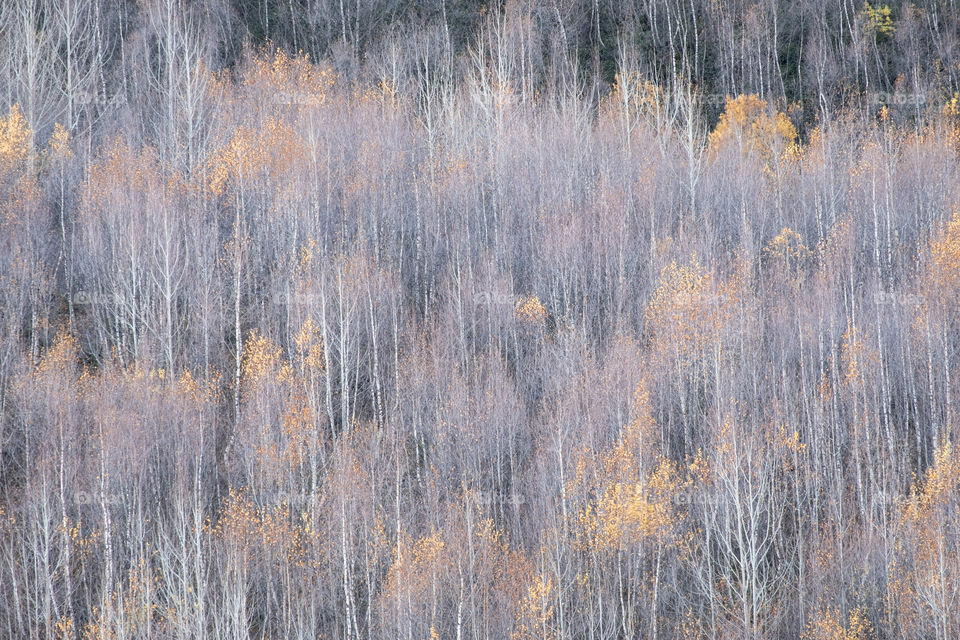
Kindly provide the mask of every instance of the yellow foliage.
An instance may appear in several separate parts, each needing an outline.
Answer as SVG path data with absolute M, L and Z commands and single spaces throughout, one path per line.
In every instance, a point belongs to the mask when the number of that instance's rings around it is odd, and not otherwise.
M 73 640 L 76 636 L 73 619 L 67 617 L 63 617 L 55 623 L 54 628 L 55 637 L 59 640 Z
M 297 267 L 298 273 L 310 273 L 319 257 L 319 253 L 316 240 L 312 237 L 308 237 L 306 242 L 299 250 Z
M 580 543 L 584 548 L 594 550 L 614 550 L 638 545 L 648 541 L 662 543 L 671 535 L 676 519 L 672 506 L 673 492 L 680 490 L 675 469 L 669 461 L 661 460 L 660 467 L 647 479 L 634 482 L 615 482 L 603 488 L 599 496 L 579 514 L 578 530 L 582 533 Z
M 664 99 L 663 93 L 659 86 L 649 80 L 637 71 L 626 71 L 616 74 L 611 92 L 602 105 L 602 109 L 626 110 L 631 118 L 642 115 L 656 116 L 658 111 L 663 109 Z
M 933 632 L 926 627 L 934 620 L 947 625 L 940 630 L 950 637 L 960 633 L 960 618 L 957 614 L 956 603 L 960 597 L 960 564 L 956 560 L 960 555 L 960 457 L 955 446 L 948 442 L 935 451 L 934 461 L 922 481 L 917 482 L 909 497 L 901 506 L 896 561 L 891 563 L 890 584 L 892 606 L 899 616 L 901 625 L 921 635 Z
M 632 411 L 632 419 L 624 429 L 620 441 L 616 446 L 631 452 L 640 452 L 634 455 L 643 455 L 649 453 L 656 453 L 657 449 L 656 434 L 655 435 L 656 424 L 653 416 L 649 391 L 644 379 L 635 387 Z M 637 463 L 643 467 L 644 460 L 638 460 Z
M 797 131 L 786 114 L 776 111 L 771 114 L 766 101 L 753 94 L 749 94 L 727 99 L 724 111 L 721 115 L 716 127 L 709 137 L 710 150 L 716 152 L 730 144 L 737 144 L 744 155 L 754 153 L 767 165 L 778 161 L 787 153 L 794 149 L 797 139 Z
M 864 26 L 867 34 L 873 36 L 877 36 L 881 38 L 888 38 L 894 34 L 895 28 L 889 5 L 876 6 L 872 6 L 869 2 L 865 2 L 858 16 L 864 21 Z
M 83 626 L 81 636 L 84 640 L 101 640 L 108 638 L 140 637 L 145 635 L 147 626 L 163 618 L 163 612 L 153 599 L 160 586 L 158 577 L 142 556 L 139 561 L 128 569 L 123 585 L 109 593 L 105 594 L 104 605 L 93 607 L 93 616 Z M 58 637 L 73 638 L 74 626 L 72 619 L 66 618 L 59 621 L 54 627 Z
M 244 435 L 256 442 L 253 451 L 259 459 L 256 468 L 258 474 L 274 477 L 285 469 L 296 469 L 319 444 L 316 409 L 309 401 L 309 374 L 323 371 L 322 341 L 313 323 L 308 320 L 295 338 L 297 355 L 293 364 L 284 357 L 282 349 L 270 339 L 254 331 L 245 344 L 241 370 L 241 396 L 245 402 L 247 420 L 241 425 L 241 429 L 252 429 Z
M 25 218 L 26 211 L 33 211 L 40 198 L 39 190 L 34 169 L 35 156 L 32 149 L 33 133 L 22 114 L 18 105 L 14 104 L 6 117 L 0 118 L 0 234 L 9 236 L 16 232 L 12 229 L 2 229 L 4 223 L 18 224 Z
M 852 384 L 860 380 L 863 370 L 863 363 L 865 347 L 855 328 L 850 327 L 843 336 L 841 355 L 845 368 L 845 383 Z
M 732 306 L 738 294 L 739 285 L 736 279 L 721 286 L 715 286 L 710 274 L 694 258 L 688 266 L 679 266 L 673 261 L 661 271 L 660 278 L 647 306 L 644 317 L 653 341 L 654 350 L 663 356 L 675 358 L 680 367 L 690 366 L 700 352 L 715 339 L 728 323 L 733 311 Z
M 151 599 L 151 595 L 159 591 L 159 579 L 151 567 L 141 557 L 140 562 L 130 568 L 126 577 L 126 593 L 123 599 L 124 616 L 125 622 L 135 629 L 142 629 L 156 614 L 158 607 Z
M 353 97 L 356 102 L 360 104 L 374 103 L 383 106 L 397 107 L 399 103 L 399 94 L 396 86 L 388 80 L 379 80 L 375 86 L 365 88 L 361 85 L 356 85 L 354 92 Z
M 315 325 L 311 318 L 308 317 L 304 323 L 295 338 L 298 356 L 303 367 L 310 371 L 320 372 L 324 370 L 325 364 L 323 342 L 319 327 Z
M 60 123 L 56 123 L 55 127 L 48 144 L 51 151 L 56 158 L 69 158 L 72 154 L 69 144 L 70 136 L 68 131 Z
M 251 140 L 253 133 L 248 129 L 241 127 L 236 130 L 226 146 L 218 150 L 211 160 L 207 169 L 208 187 L 211 192 L 217 195 L 223 195 L 230 178 L 242 173 L 247 166 L 247 160 L 250 156 L 252 147 Z
M 548 577 L 545 582 L 542 576 L 537 576 L 528 588 L 519 605 L 517 626 L 511 635 L 512 640 L 552 640 L 556 635 L 550 625 L 554 613 L 554 609 L 551 603 L 555 595 L 555 585 L 552 577 Z
M 302 513 L 299 521 L 292 519 L 290 507 L 285 501 L 272 506 L 256 507 L 245 490 L 230 488 L 229 493 L 218 513 L 216 521 L 207 523 L 203 528 L 206 534 L 244 555 L 251 557 L 259 555 L 282 567 L 286 562 L 302 565 L 307 542 L 317 534 L 312 530 L 309 517 Z
M 838 610 L 833 607 L 819 613 L 814 619 L 807 623 L 807 627 L 801 637 L 805 640 L 868 640 L 875 637 L 874 629 L 861 607 L 857 607 L 851 610 L 845 623 Z
M 170 171 L 160 162 L 154 149 L 147 147 L 136 150 L 131 148 L 123 138 L 117 137 L 107 145 L 97 162 L 90 166 L 83 187 L 81 213 L 86 216 L 106 214 L 109 221 L 116 219 L 125 223 L 134 216 L 144 216 L 161 207 L 170 207 L 186 190 L 179 174 Z M 97 224 L 91 221 L 86 224 Z
M 228 188 L 239 189 L 249 188 L 255 179 L 267 179 L 273 182 L 281 192 L 286 188 L 284 179 L 292 169 L 309 156 L 302 136 L 284 120 L 269 117 L 262 125 L 254 127 L 248 126 L 238 126 L 227 142 L 211 154 L 206 166 L 206 186 L 212 194 L 219 196 L 224 194 Z
M 926 479 L 921 488 L 917 487 L 909 504 L 908 514 L 915 520 L 919 521 L 933 514 L 933 510 L 952 504 L 957 507 L 957 501 L 960 496 L 960 454 L 950 442 L 940 448 L 935 454 L 933 466 L 928 470 Z
M 430 591 L 439 575 L 445 572 L 451 565 L 451 561 L 442 532 L 435 530 L 413 543 L 409 536 L 400 536 L 399 543 L 395 546 L 393 562 L 387 574 L 385 592 L 396 594 L 404 594 L 404 598 L 410 597 L 415 600 L 420 600 Z
M 206 527 L 207 532 L 219 538 L 228 538 L 242 546 L 247 546 L 251 544 L 255 536 L 256 526 L 255 509 L 248 495 L 244 492 L 230 487 L 228 496 L 218 515 L 216 523 Z
M 61 332 L 56 337 L 41 359 L 37 366 L 36 375 L 40 377 L 59 372 L 68 372 L 76 366 L 79 349 L 79 344 L 76 338 L 70 334 Z
M 781 231 L 764 249 L 764 254 L 784 265 L 788 271 L 799 265 L 804 264 L 812 255 L 810 249 L 804 244 L 800 235 L 788 227 L 784 227 Z
M 31 143 L 33 133 L 21 112 L 19 105 L 14 104 L 6 117 L 0 119 L 0 171 L 6 172 L 10 168 L 25 161 L 30 157 Z
M 310 451 L 315 442 L 313 424 L 314 426 L 315 414 L 309 405 L 301 402 L 288 407 L 282 417 L 282 431 L 286 441 L 284 449 L 284 455 L 279 462 L 285 463 L 293 468 L 302 462 L 306 453 Z
M 219 377 L 215 375 L 211 375 L 209 379 L 204 381 L 197 381 L 190 372 L 185 370 L 177 381 L 174 391 L 184 398 L 196 404 L 212 399 L 216 396 Z
M 278 104 L 294 106 L 319 106 L 325 103 L 329 92 L 335 81 L 337 75 L 328 67 L 321 67 L 312 63 L 306 54 L 290 57 L 279 48 L 270 55 L 256 57 L 242 78 L 243 86 L 249 88 L 259 87 Z
M 689 489 L 673 463 L 663 457 L 658 458 L 652 471 L 648 473 L 641 456 L 653 448 L 651 433 L 655 424 L 650 413 L 649 396 L 642 383 L 635 392 L 634 418 L 624 429 L 620 438 L 593 461 L 583 457 L 578 461 L 576 474 L 569 487 L 572 496 L 583 501 L 574 522 L 578 546 L 583 549 L 608 551 L 637 546 L 648 542 L 663 544 L 670 539 L 680 517 L 674 508 L 677 494 Z
M 780 432 L 782 443 L 786 448 L 788 450 L 795 454 L 801 454 L 805 453 L 807 447 L 806 443 L 801 442 L 799 432 L 795 430 L 791 433 L 787 433 L 784 427 L 781 426 Z
M 245 344 L 243 359 L 241 367 L 242 374 L 241 383 L 247 390 L 276 372 L 281 358 L 281 349 L 268 338 L 255 331 L 253 331 Z
M 547 315 L 547 310 L 541 302 L 538 297 L 534 296 L 529 298 L 520 297 L 515 304 L 515 313 L 520 320 L 525 323 L 537 327 L 542 326 L 546 319 Z
M 673 261 L 661 271 L 659 282 L 648 304 L 645 314 L 645 321 L 655 329 L 673 325 L 684 317 L 691 317 L 699 315 L 698 308 L 708 300 L 711 287 L 711 275 L 694 259 L 689 266 L 679 266 Z
M 950 118 L 957 118 L 960 114 L 960 93 L 954 93 L 953 97 L 946 102 L 942 108 L 942 111 L 944 115 Z
M 931 242 L 931 262 L 930 275 L 935 288 L 944 294 L 951 295 L 960 290 L 960 210 L 957 210 L 940 234 Z

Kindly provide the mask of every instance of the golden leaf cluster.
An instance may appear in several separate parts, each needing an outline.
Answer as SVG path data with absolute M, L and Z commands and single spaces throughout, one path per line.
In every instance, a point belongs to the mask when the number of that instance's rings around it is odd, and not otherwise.
M 615 75 L 612 90 L 604 102 L 603 109 L 627 109 L 631 114 L 642 115 L 655 115 L 658 110 L 662 109 L 664 98 L 662 89 L 637 71 L 624 71 Z
M 657 286 L 650 298 L 644 316 L 656 352 L 662 356 L 672 358 L 683 368 L 689 366 L 704 349 L 721 334 L 732 316 L 734 303 L 738 294 L 738 283 L 735 279 L 718 287 L 710 275 L 694 257 L 688 265 L 679 265 L 673 261 L 662 270 Z
M 217 540 L 225 543 L 242 554 L 264 557 L 281 567 L 285 561 L 302 566 L 307 545 L 317 536 L 312 528 L 310 519 L 306 513 L 294 518 L 287 502 L 270 506 L 256 507 L 245 489 L 231 488 L 215 522 L 208 522 L 204 527 L 205 533 Z
M 272 55 L 257 56 L 250 67 L 243 75 L 242 83 L 245 88 L 260 88 L 269 96 L 280 103 L 295 106 L 320 106 L 326 102 L 329 92 L 336 79 L 336 74 L 328 67 L 322 67 L 311 62 L 307 54 L 290 56 L 278 48 Z
M 960 460 L 955 445 L 947 441 L 935 452 L 933 465 L 929 468 L 924 478 L 916 483 L 907 499 L 900 504 L 899 515 L 900 534 L 896 546 L 896 560 L 891 564 L 890 577 L 891 606 L 898 616 L 903 627 L 920 636 L 926 634 L 933 635 L 932 622 L 947 619 L 951 629 L 940 629 L 948 637 L 960 631 L 955 613 L 957 600 L 960 596 L 960 530 Z
M 875 637 L 873 625 L 866 617 L 862 608 L 858 607 L 850 610 L 846 621 L 836 608 L 830 608 L 820 612 L 808 623 L 807 628 L 801 637 L 805 640 L 870 640 Z
M 881 5 L 873 6 L 869 2 L 865 2 L 858 15 L 864 22 L 864 26 L 866 33 L 872 36 L 883 38 L 887 38 L 893 35 L 895 31 L 894 23 L 889 5 Z
M 808 261 L 812 254 L 810 250 L 804 243 L 800 235 L 788 227 L 784 227 L 777 236 L 772 239 L 763 250 L 764 254 L 785 267 L 788 273 L 803 265 Z
M 131 216 L 148 216 L 159 209 L 172 207 L 179 197 L 187 191 L 181 175 L 161 163 L 155 149 L 148 147 L 137 149 L 131 148 L 123 138 L 117 137 L 110 144 L 88 171 L 83 187 L 81 215 L 94 217 L 95 221 L 87 222 L 95 229 L 97 224 L 116 224 L 115 219 L 119 219 L 126 224 Z M 110 217 L 121 213 L 125 214 L 116 218 Z
M 6 117 L 0 118 L 0 171 L 5 172 L 28 159 L 31 153 L 32 132 L 18 105 L 14 103 Z
M 611 551 L 624 548 L 634 548 L 647 542 L 663 544 L 670 539 L 681 516 L 674 508 L 676 493 L 689 491 L 689 487 L 674 463 L 661 456 L 649 464 L 654 468 L 648 473 L 644 459 L 653 448 L 652 432 L 654 425 L 650 411 L 649 394 L 641 383 L 636 389 L 632 421 L 624 427 L 621 437 L 592 460 L 584 453 L 577 462 L 577 473 L 570 483 L 569 494 L 583 502 L 573 522 L 577 537 L 577 545 L 582 549 Z
M 394 547 L 393 562 L 387 574 L 385 591 L 389 593 L 400 594 L 418 601 L 428 593 L 434 585 L 438 575 L 443 574 L 452 564 L 442 532 L 435 529 L 428 534 L 414 541 L 407 535 L 401 535 L 398 544 Z
M 241 368 L 241 384 L 248 392 L 259 383 L 268 377 L 281 371 L 281 349 L 271 339 L 253 331 L 245 344 Z
M 282 119 L 270 117 L 261 125 L 253 126 L 240 125 L 236 128 L 228 141 L 212 153 L 206 165 L 206 186 L 211 193 L 217 196 L 225 194 L 229 188 L 236 190 L 249 189 L 259 180 L 270 180 L 282 192 L 286 183 L 284 179 L 304 158 L 309 157 L 303 138 L 292 126 Z
M 754 93 L 727 99 L 726 105 L 715 129 L 709 136 L 709 147 L 714 153 L 728 145 L 737 145 L 744 154 L 756 154 L 767 166 L 777 162 L 787 153 L 795 148 L 798 136 L 795 128 L 787 115 L 778 111 L 771 112 L 767 102 L 761 99 Z
M 645 542 L 664 542 L 673 530 L 676 520 L 672 505 L 672 491 L 680 489 L 674 467 L 667 460 L 662 460 L 660 465 L 650 477 L 636 482 L 615 482 L 603 488 L 599 496 L 582 510 L 578 517 L 579 543 L 583 548 L 593 550 L 615 550 L 625 548 L 633 548 Z
M 57 122 L 48 144 L 50 151 L 56 158 L 68 158 L 72 155 L 72 151 L 69 146 L 70 140 L 69 131 Z
M 35 376 L 39 378 L 60 372 L 70 371 L 75 367 L 79 350 L 79 343 L 73 335 L 63 332 L 59 332 L 40 360 L 35 371 Z
M 942 108 L 942 113 L 949 118 L 957 118 L 960 114 L 960 93 L 955 92 L 952 98 L 946 101 Z
M 2 230 L 3 223 L 20 224 L 26 211 L 32 211 L 40 199 L 35 166 L 36 157 L 32 148 L 33 134 L 18 105 L 14 103 L 6 117 L 0 117 L 0 217 L 0 234 L 11 234 L 12 230 Z
M 295 342 L 297 347 L 297 351 L 300 361 L 305 368 L 312 371 L 322 372 L 325 366 L 323 341 L 319 327 L 317 327 L 311 318 L 307 318 L 295 338 Z
M 940 292 L 949 295 L 956 295 L 960 290 L 960 210 L 956 210 L 941 232 L 931 243 L 931 271 L 930 275 L 932 282 Z
M 520 297 L 515 304 L 515 314 L 523 323 L 537 327 L 543 326 L 548 314 L 546 309 L 537 296 L 533 296 L 528 298 Z
M 551 603 L 555 596 L 556 586 L 551 576 L 544 580 L 542 576 L 537 576 L 529 586 L 519 605 L 517 624 L 511 636 L 512 640 L 551 640 L 557 636 L 551 626 L 551 622 L 554 615 L 554 608 Z
M 844 379 L 847 384 L 853 384 L 860 380 L 863 370 L 863 361 L 865 349 L 864 344 L 855 328 L 851 327 L 843 334 L 842 343 L 841 354 L 844 367 Z

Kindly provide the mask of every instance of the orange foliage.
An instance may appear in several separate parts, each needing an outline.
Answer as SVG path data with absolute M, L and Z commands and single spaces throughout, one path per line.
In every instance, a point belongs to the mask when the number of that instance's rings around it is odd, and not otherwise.
M 515 304 L 515 312 L 518 318 L 526 324 L 533 326 L 542 326 L 547 316 L 547 311 L 537 296 L 526 298 L 520 297 Z
M 303 324 L 295 339 L 299 361 L 309 371 L 322 372 L 325 366 L 323 341 L 320 330 L 315 324 L 312 319 L 308 317 Z
M 258 384 L 272 376 L 277 376 L 283 379 L 289 378 L 292 374 L 287 364 L 281 362 L 281 356 L 282 350 L 270 339 L 254 331 L 247 339 L 241 367 L 241 385 L 244 389 L 245 395 L 254 393 Z
M 613 550 L 636 547 L 647 542 L 665 544 L 669 541 L 681 516 L 675 509 L 676 494 L 689 490 L 675 464 L 661 457 L 652 463 L 653 469 L 648 471 L 643 455 L 653 447 L 651 434 L 654 425 L 649 409 L 649 396 L 642 384 L 636 391 L 634 418 L 623 430 L 621 437 L 609 448 L 601 452 L 597 461 L 584 456 L 577 461 L 577 471 L 569 489 L 571 495 L 584 501 L 573 522 L 579 548 L 591 550 Z
M 512 640 L 552 640 L 557 636 L 552 627 L 552 620 L 554 616 L 554 608 L 551 602 L 555 596 L 556 586 L 552 578 L 545 580 L 538 575 L 529 586 L 519 605 L 517 626 L 511 636 Z
M 72 156 L 72 151 L 69 145 L 70 141 L 70 137 L 69 133 L 60 123 L 56 123 L 53 133 L 48 143 L 49 149 L 53 156 L 60 159 L 68 158 Z
M 661 88 L 638 72 L 634 70 L 620 72 L 615 76 L 613 86 L 608 96 L 604 98 L 601 107 L 601 113 L 616 113 L 625 118 L 627 126 L 631 127 L 639 118 L 644 117 L 653 120 L 666 115 L 665 97 Z
M 0 207 L 2 211 L 0 222 L 0 230 L 4 223 L 21 224 L 22 213 L 38 201 L 40 196 L 34 170 L 35 158 L 32 147 L 33 133 L 22 114 L 18 105 L 14 103 L 6 117 L 0 118 Z M 11 234 L 11 230 L 4 230 L 0 233 Z
M 6 117 L 0 118 L 0 173 L 5 173 L 15 167 L 24 163 L 30 158 L 33 133 L 21 112 L 19 105 L 14 104 Z
M 238 126 L 227 142 L 211 154 L 206 167 L 206 186 L 213 195 L 221 196 L 230 188 L 237 190 L 250 189 L 259 180 L 265 180 L 275 185 L 280 194 L 279 199 L 283 197 L 285 190 L 293 188 L 292 184 L 285 184 L 284 179 L 304 158 L 309 157 L 303 138 L 286 120 L 270 117 L 260 126 Z
M 650 299 L 644 316 L 652 338 L 654 350 L 662 356 L 675 358 L 678 365 L 682 367 L 689 366 L 704 349 L 716 339 L 732 318 L 735 303 L 739 294 L 739 282 L 735 279 L 717 286 L 710 275 L 694 257 L 689 265 L 679 266 L 673 261 L 661 271 L 659 282 Z
M 388 572 L 384 590 L 388 593 L 403 593 L 405 598 L 410 598 L 416 601 L 426 598 L 432 589 L 436 588 L 439 577 L 452 567 L 452 560 L 441 532 L 434 530 L 414 542 L 409 536 L 401 536 L 399 543 L 394 547 L 393 563 Z
M 805 640 L 869 640 L 875 637 L 873 627 L 862 609 L 858 607 L 851 610 L 845 623 L 838 610 L 834 608 L 820 612 L 807 624 L 807 628 L 801 637 Z
M 908 499 L 900 505 L 900 531 L 895 548 L 897 553 L 890 572 L 891 605 L 903 628 L 915 636 L 956 637 L 960 632 L 960 565 L 957 561 L 960 556 L 960 458 L 953 443 L 946 443 L 935 454 L 934 461 L 922 482 L 917 482 Z
M 928 277 L 935 290 L 939 291 L 941 295 L 956 298 L 960 290 L 960 210 L 956 210 L 941 232 L 935 237 L 930 246 L 931 260 Z
M 291 57 L 278 48 L 272 55 L 254 57 L 251 66 L 245 70 L 241 80 L 242 86 L 248 89 L 259 89 L 277 104 L 300 107 L 319 106 L 324 104 L 336 79 L 335 73 L 328 67 L 321 67 L 311 62 L 307 54 Z
M 598 496 L 580 511 L 576 525 L 580 536 L 579 543 L 584 549 L 597 550 L 614 550 L 624 548 L 632 548 L 645 542 L 665 543 L 674 531 L 678 517 L 673 508 L 674 493 L 682 491 L 675 467 L 668 460 L 661 460 L 659 467 L 648 477 L 630 482 L 613 482 L 599 489 Z
M 783 267 L 786 273 L 792 273 L 798 268 L 806 264 L 812 255 L 810 250 L 803 242 L 801 236 L 788 227 L 784 227 L 778 235 L 769 242 L 763 251 L 765 255 Z
M 130 147 L 124 139 L 118 137 L 113 140 L 95 163 L 90 166 L 82 190 L 82 205 L 80 210 L 91 230 L 99 231 L 100 224 L 121 236 L 130 235 L 128 239 L 136 243 L 143 239 L 143 229 L 137 227 L 136 222 L 148 225 L 151 217 L 161 210 L 170 210 L 178 204 L 178 199 L 186 194 L 187 187 L 179 173 L 170 170 L 161 163 L 154 148 L 146 147 L 136 150 Z
M 259 556 L 281 567 L 286 563 L 303 566 L 306 550 L 318 534 L 307 514 L 294 515 L 286 501 L 270 506 L 256 507 L 245 491 L 231 488 L 228 496 L 218 513 L 216 521 L 209 522 L 204 526 L 205 533 L 226 544 L 244 557 Z
M 796 151 L 797 132 L 787 115 L 781 112 L 771 110 L 766 102 L 753 93 L 729 99 L 716 127 L 709 137 L 710 149 L 715 152 L 728 145 L 736 145 L 743 154 L 756 154 L 764 164 L 770 165 L 780 160 L 785 153 Z

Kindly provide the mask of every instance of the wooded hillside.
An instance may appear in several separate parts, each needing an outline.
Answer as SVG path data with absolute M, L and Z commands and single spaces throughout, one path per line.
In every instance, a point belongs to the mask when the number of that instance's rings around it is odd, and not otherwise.
M 956 640 L 960 628 L 960 7 L 946 0 L 915 3 L 650 1 L 408 2 L 401 0 L 142 0 L 17 0 L 0 4 L 0 599 L 0 638 L 678 639 Z

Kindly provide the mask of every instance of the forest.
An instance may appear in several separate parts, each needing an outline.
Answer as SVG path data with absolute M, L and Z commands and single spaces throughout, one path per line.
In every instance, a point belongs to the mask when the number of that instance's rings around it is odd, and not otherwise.
M 960 76 L 960 6 L 955 1 L 759 0 L 7 0 L 0 3 L 0 638 L 59 640 L 207 639 L 606 640 L 955 640 L 960 637 Z

